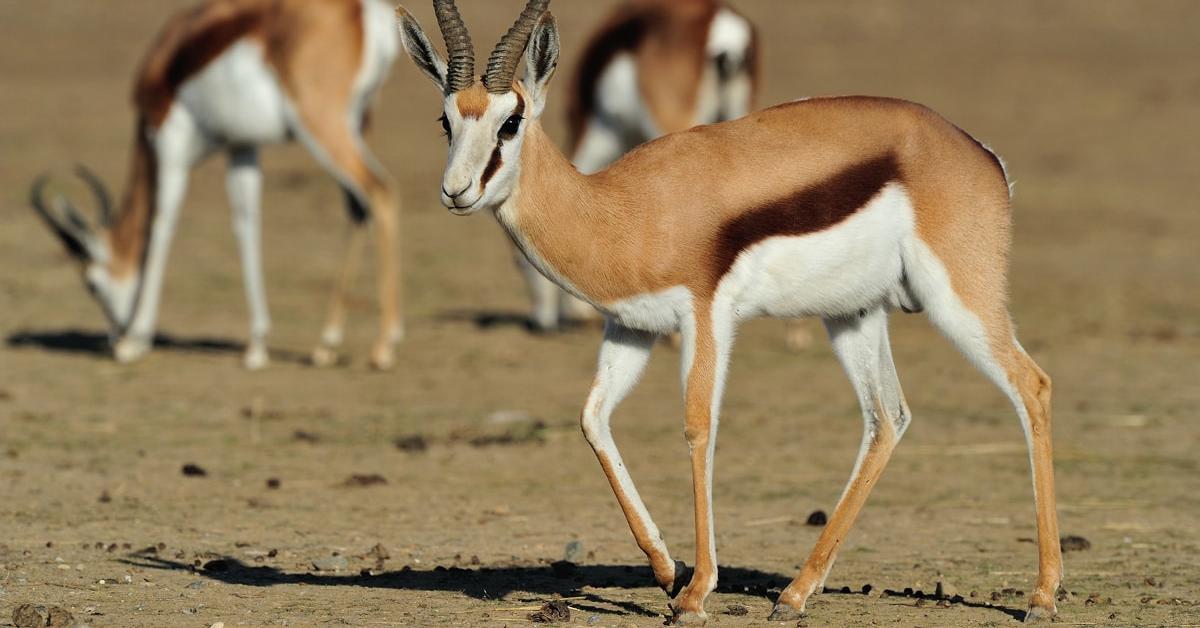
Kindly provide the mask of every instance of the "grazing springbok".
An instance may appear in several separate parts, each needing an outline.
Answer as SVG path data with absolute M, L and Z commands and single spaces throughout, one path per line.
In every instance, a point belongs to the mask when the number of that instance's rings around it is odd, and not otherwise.
M 753 316 L 821 316 L 862 407 L 865 434 L 850 481 L 801 572 L 780 595 L 772 617 L 786 620 L 802 613 L 809 597 L 820 589 L 848 532 L 911 419 L 893 364 L 886 327 L 889 310 L 926 311 L 930 319 L 1013 403 L 1024 427 L 1032 465 L 1040 561 L 1028 619 L 1052 616 L 1062 572 L 1052 470 L 1049 379 L 1015 339 L 1005 299 L 1011 216 L 1008 180 L 1000 160 L 979 142 L 927 108 L 906 101 L 863 97 L 821 98 L 781 105 L 732 121 L 669 135 L 644 145 L 592 176 L 577 172 L 538 123 L 558 60 L 559 36 L 546 0 L 532 0 L 493 52 L 482 80 L 476 79 L 470 39 L 452 0 L 434 0 L 450 59 L 444 62 L 410 14 L 399 9 L 404 45 L 417 64 L 442 90 L 450 146 L 440 199 L 455 216 L 490 211 L 539 271 L 607 315 L 608 321 L 593 387 L 582 414 L 581 424 L 660 586 L 670 592 L 680 573 L 633 483 L 610 434 L 610 415 L 640 377 L 658 334 L 681 331 L 687 441 L 693 477 L 697 557 L 691 580 L 670 603 L 676 621 L 703 623 L 705 600 L 718 581 L 712 510 L 712 476 L 718 412 L 736 325 Z M 524 56 L 525 79 L 513 79 Z
M 261 172 L 258 161 L 258 147 L 297 138 L 343 188 L 353 225 L 344 263 L 313 363 L 331 365 L 343 335 L 347 290 L 362 252 L 365 225 L 376 222 L 381 330 L 370 357 L 374 366 L 387 369 L 394 361 L 394 347 L 403 335 L 396 254 L 397 208 L 387 174 L 369 152 L 362 137 L 372 98 L 384 81 L 399 50 L 392 9 L 381 0 L 209 0 L 173 16 L 148 52 L 136 78 L 134 97 L 137 119 L 129 179 L 120 209 L 112 216 L 104 186 L 82 169 L 102 208 L 100 228 L 93 228 L 63 196 L 45 198 L 46 176 L 33 185 L 32 205 L 83 267 L 85 282 L 110 321 L 115 358 L 123 363 L 138 359 L 151 348 L 168 253 L 192 166 L 219 149 L 228 153 L 227 187 L 241 258 L 250 315 L 250 338 L 243 362 L 249 369 L 263 368 L 268 362 L 266 339 L 270 325 L 262 273 L 260 219 Z
M 575 166 L 586 175 L 597 172 L 636 146 L 665 134 L 682 131 L 696 125 L 735 119 L 751 111 L 759 80 L 758 38 L 752 23 L 720 0 L 630 0 L 618 6 L 593 34 L 580 57 L 569 93 L 568 120 L 570 150 Z M 531 321 L 536 330 L 555 330 L 562 319 L 580 319 L 594 316 L 595 309 L 565 292 L 538 272 L 519 251 L 515 258 L 529 288 L 533 303 Z

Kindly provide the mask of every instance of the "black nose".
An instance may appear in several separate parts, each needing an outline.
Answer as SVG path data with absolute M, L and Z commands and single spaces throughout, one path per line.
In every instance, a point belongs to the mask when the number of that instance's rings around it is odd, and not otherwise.
M 442 189 L 442 193 L 449 198 L 453 200 L 456 199 L 469 190 L 471 186 L 469 185 L 464 188 L 458 192 L 453 194 L 446 190 L 443 185 Z

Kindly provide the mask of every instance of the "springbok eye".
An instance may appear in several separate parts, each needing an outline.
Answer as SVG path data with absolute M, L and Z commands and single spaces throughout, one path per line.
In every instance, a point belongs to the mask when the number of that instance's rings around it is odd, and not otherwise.
M 505 140 L 510 140 L 519 132 L 521 123 L 524 119 L 518 115 L 511 115 L 502 126 L 498 134 L 500 139 Z
M 451 129 L 449 121 L 446 115 L 443 114 L 439 119 L 440 122 L 443 129 L 443 132 L 446 137 L 449 137 L 451 133 Z

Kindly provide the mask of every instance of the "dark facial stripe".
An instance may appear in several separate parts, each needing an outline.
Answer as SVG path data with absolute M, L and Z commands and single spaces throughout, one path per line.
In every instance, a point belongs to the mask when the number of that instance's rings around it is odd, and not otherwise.
M 498 171 L 503 164 L 502 155 L 503 140 L 499 140 L 482 174 L 480 186 L 481 190 L 485 189 L 488 183 Z M 526 106 L 524 98 L 517 92 L 517 105 L 512 115 L 522 117 L 524 114 Z
M 488 183 L 503 164 L 501 150 L 502 142 L 498 142 L 485 169 L 482 174 L 480 188 L 485 189 Z
M 742 251 L 767 238 L 777 236 L 800 236 L 825 230 L 845 220 L 865 205 L 888 183 L 901 179 L 899 163 L 893 153 L 850 167 L 826 180 L 798 191 L 789 196 L 767 203 L 741 215 L 723 225 L 717 236 L 713 277 L 714 286 L 730 269 Z

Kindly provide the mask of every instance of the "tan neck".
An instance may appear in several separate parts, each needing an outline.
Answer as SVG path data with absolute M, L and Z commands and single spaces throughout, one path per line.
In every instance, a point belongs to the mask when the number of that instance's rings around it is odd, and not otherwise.
M 586 176 L 576 170 L 535 120 L 528 125 L 522 149 L 520 179 L 512 197 L 497 215 L 520 247 L 545 261 L 559 276 L 594 302 L 605 303 L 648 290 L 647 270 L 633 268 L 638 259 L 637 252 L 646 238 L 653 236 L 638 222 L 646 215 L 641 206 L 646 200 L 630 193 L 629 186 L 602 173 Z
M 145 134 L 143 125 L 138 123 L 128 181 L 120 208 L 108 232 L 109 245 L 111 249 L 110 270 L 115 278 L 129 277 L 140 270 L 145 253 L 145 249 L 155 212 L 155 196 L 157 171 L 156 158 Z

